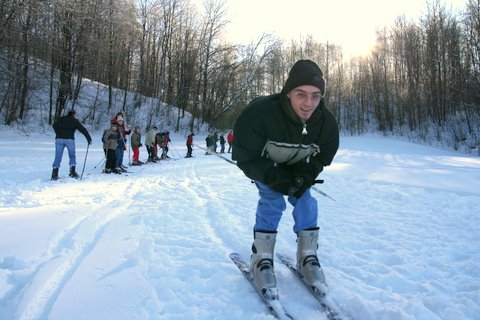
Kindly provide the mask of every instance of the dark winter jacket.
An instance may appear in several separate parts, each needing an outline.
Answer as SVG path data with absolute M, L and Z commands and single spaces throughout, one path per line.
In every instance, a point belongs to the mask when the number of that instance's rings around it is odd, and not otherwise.
M 54 130 L 56 134 L 56 139 L 74 139 L 74 134 L 77 129 L 83 134 L 89 143 L 92 141 L 91 137 L 86 128 L 81 124 L 79 120 L 72 115 L 67 115 L 59 118 L 53 125 Z
M 235 124 L 232 159 L 236 160 L 238 166 L 249 178 L 266 183 L 266 172 L 276 164 L 283 164 L 285 168 L 292 170 L 292 165 L 298 162 L 305 162 L 311 169 L 312 180 L 316 178 L 323 168 L 331 164 L 339 146 L 339 136 L 338 125 L 332 114 L 325 108 L 323 100 L 307 122 L 303 124 L 290 105 L 290 101 L 285 94 L 274 94 L 269 96 L 258 98 L 251 102 L 242 113 Z
M 102 140 L 106 142 L 104 142 L 104 149 L 116 150 L 117 147 L 122 138 L 121 138 L 119 134 L 116 130 L 109 129 L 105 131 L 105 132 Z
M 214 145 L 213 136 L 209 135 L 208 135 L 205 140 L 206 142 L 206 146 L 209 147 L 213 146 Z
M 134 148 L 139 148 L 141 145 L 141 134 L 139 132 L 135 131 L 134 131 L 131 137 L 131 147 Z

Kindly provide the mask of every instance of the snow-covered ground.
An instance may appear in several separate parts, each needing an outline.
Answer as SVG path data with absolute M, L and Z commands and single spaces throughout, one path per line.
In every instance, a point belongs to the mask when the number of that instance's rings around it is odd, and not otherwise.
M 68 179 L 68 158 L 65 152 L 58 182 L 49 181 L 54 152 L 54 134 L 24 136 L 2 128 L 0 134 L 0 319 L 47 319 L 52 320 L 99 319 L 273 319 L 227 255 L 234 250 L 249 257 L 257 195 L 255 187 L 235 166 L 195 148 L 193 159 L 185 159 L 185 137 L 173 134 L 171 154 L 176 159 L 129 169 L 133 172 L 127 175 L 104 175 L 95 167 L 103 158 L 99 133 L 94 134 L 94 144 L 90 146 L 83 181 Z M 321 232 L 319 254 L 329 285 L 331 297 L 354 319 L 480 319 L 480 158 L 473 157 L 382 137 L 342 137 L 340 150 L 333 164 L 320 175 L 326 184 L 316 187 L 336 199 L 331 200 L 317 193 Z M 284 266 L 276 264 L 276 272 L 281 298 L 287 309 L 299 319 L 323 319 L 317 304 Z M 276 249 L 294 256 L 296 247 L 290 207 L 281 221 Z M 81 172 L 86 151 L 85 138 L 77 132 L 77 172 Z M 195 136 L 196 143 L 204 146 L 204 137 Z

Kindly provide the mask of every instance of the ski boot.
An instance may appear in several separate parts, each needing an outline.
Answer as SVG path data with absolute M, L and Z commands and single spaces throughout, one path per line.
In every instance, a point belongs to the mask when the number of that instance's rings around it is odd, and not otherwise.
M 71 166 L 70 169 L 69 177 L 70 176 L 72 178 L 78 179 L 79 177 L 78 173 L 75 170 L 75 166 Z
M 267 298 L 267 299 L 274 300 L 278 298 L 278 292 L 276 288 L 276 281 L 274 272 L 273 255 L 276 239 L 276 232 L 263 232 L 255 231 L 254 240 L 252 247 L 252 252 L 250 264 L 250 271 L 252 274 L 255 282 L 257 286 Z
M 326 284 L 325 277 L 317 256 L 319 227 L 311 229 L 305 230 L 298 232 L 297 247 L 297 268 L 304 278 L 307 283 L 311 286 L 321 289 L 324 291 L 326 290 Z
M 58 176 L 59 168 L 53 168 L 51 178 L 51 180 L 58 180 Z

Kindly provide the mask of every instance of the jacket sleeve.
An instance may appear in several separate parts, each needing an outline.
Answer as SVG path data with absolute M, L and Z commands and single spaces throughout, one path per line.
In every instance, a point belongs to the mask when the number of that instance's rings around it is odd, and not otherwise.
M 265 182 L 265 176 L 267 171 L 275 165 L 273 161 L 262 156 L 262 152 L 268 138 L 265 132 L 265 128 L 262 122 L 263 117 L 255 116 L 255 112 L 247 107 L 237 121 L 234 128 L 234 134 L 235 138 L 233 144 L 232 159 L 237 161 L 237 165 L 249 179 Z
M 92 141 L 92 139 L 86 128 L 76 119 L 75 119 L 77 122 L 77 128 L 85 137 L 87 141 Z
M 321 167 L 330 165 L 339 147 L 339 131 L 337 122 L 332 114 L 327 110 L 325 110 L 325 120 L 320 134 L 321 140 L 319 144 L 320 148 L 320 152 L 317 156 L 313 158 L 312 164 Z

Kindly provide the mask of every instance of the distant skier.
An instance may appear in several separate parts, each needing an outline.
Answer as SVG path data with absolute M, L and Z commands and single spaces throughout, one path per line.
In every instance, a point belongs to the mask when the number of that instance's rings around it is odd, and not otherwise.
M 231 153 L 231 149 L 233 144 L 233 138 L 234 140 L 233 132 L 231 129 L 227 135 L 227 141 L 229 145 L 228 151 L 226 152 Z
M 142 146 L 141 139 L 141 130 L 140 126 L 136 126 L 134 132 L 132 133 L 131 140 L 131 146 L 133 153 L 133 160 L 132 165 L 137 166 L 143 164 L 139 159 L 140 147 Z
M 53 125 L 56 136 L 55 141 L 55 158 L 52 165 L 53 169 L 52 171 L 51 180 L 57 180 L 61 161 L 63 156 L 64 149 L 67 148 L 69 157 L 69 161 L 70 171 L 69 176 L 73 178 L 80 178 L 75 168 L 76 166 L 76 153 L 74 135 L 77 129 L 84 135 L 89 145 L 92 143 L 92 139 L 86 128 L 81 124 L 79 120 L 75 118 L 76 110 L 70 110 L 67 115 L 59 118 Z
M 153 127 L 149 129 L 146 136 L 145 143 L 147 150 L 148 154 L 148 158 L 147 162 L 156 162 L 157 154 L 156 140 L 157 126 L 154 125 Z
M 162 134 L 161 139 L 159 144 L 162 150 L 161 159 L 169 159 L 168 153 L 169 149 L 168 145 L 171 140 L 169 135 L 169 131 L 166 131 Z
M 126 136 L 130 134 L 131 134 L 131 130 L 127 130 L 125 126 L 124 118 L 123 113 L 120 112 L 116 114 L 116 116 L 110 121 L 114 121 L 117 123 L 118 127 L 117 131 L 121 138 L 118 142 L 118 144 L 116 152 L 116 168 L 120 169 L 123 172 L 127 172 L 126 168 L 123 164 L 124 152 L 126 149 L 126 143 L 127 139 Z
M 187 156 L 186 154 L 185 158 L 189 158 L 192 157 L 193 148 L 192 147 L 193 143 L 193 139 L 194 133 L 192 132 L 191 134 L 187 136 L 186 144 L 187 148 Z
M 289 203 L 293 205 L 294 231 L 297 235 L 297 267 L 307 282 L 313 286 L 322 285 L 325 281 L 317 255 L 318 229 L 317 220 L 318 214 L 317 201 L 310 193 L 310 188 L 323 167 L 331 164 L 339 145 L 339 134 L 337 122 L 328 109 L 324 106 L 325 82 L 321 69 L 312 60 L 300 60 L 293 65 L 281 93 L 258 98 L 248 105 L 237 120 L 234 130 L 233 152 L 232 157 L 247 176 L 254 181 L 259 191 L 260 199 L 257 206 L 250 269 L 259 288 L 267 290 L 276 290 L 276 284 L 273 260 L 278 225 L 286 206 L 284 195 L 288 196 Z
M 221 148 L 220 149 L 220 153 L 225 153 L 225 145 L 226 141 L 223 134 L 221 134 L 219 139 Z
M 118 132 L 118 123 L 112 119 L 110 129 L 106 130 L 104 133 L 102 141 L 104 141 L 104 145 L 103 147 L 106 152 L 106 161 L 104 173 L 110 174 L 111 173 L 121 174 L 122 170 L 116 166 L 117 160 L 116 160 L 118 145 L 121 138 L 120 134 Z
M 206 151 L 205 155 L 209 155 L 213 153 L 214 151 L 214 144 L 213 140 L 214 138 L 212 134 L 210 134 L 205 138 L 207 151 Z

